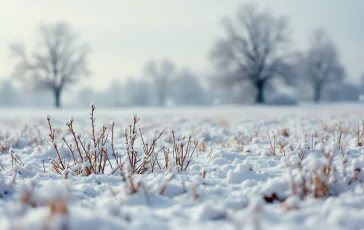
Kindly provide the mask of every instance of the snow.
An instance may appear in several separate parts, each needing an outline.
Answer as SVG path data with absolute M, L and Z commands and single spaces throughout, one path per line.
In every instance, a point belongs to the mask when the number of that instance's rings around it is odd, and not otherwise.
M 290 106 L 297 105 L 298 103 L 298 101 L 295 96 L 292 95 L 288 93 L 284 93 L 280 92 L 272 96 L 268 99 L 267 98 L 267 103 L 271 105 L 285 105 Z
M 358 142 L 363 143 L 364 135 L 361 124 L 364 111 L 361 105 L 352 105 L 304 105 L 292 107 L 266 106 L 230 106 L 156 109 L 138 108 L 123 110 L 95 110 L 95 133 L 99 138 L 105 128 L 105 144 L 94 147 L 89 110 L 34 110 L 0 109 L 0 229 L 64 229 L 71 230 L 81 229 L 101 230 L 124 229 L 364 229 L 364 194 L 363 147 Z M 89 145 L 92 157 L 103 151 L 108 153 L 112 168 L 108 162 L 104 171 L 89 175 L 85 172 L 95 166 L 88 161 L 70 161 L 72 153 L 64 141 L 72 145 L 74 155 L 76 145 L 65 123 L 72 123 L 76 138 L 80 138 L 86 149 Z M 62 159 L 69 161 L 69 167 L 58 172 L 52 170 L 52 164 L 59 162 L 59 158 L 50 138 L 47 118 L 51 122 L 56 138 L 55 143 Z M 140 163 L 144 160 L 150 160 L 142 174 L 135 173 L 126 151 L 134 151 Z M 145 151 L 139 131 L 140 126 L 143 131 L 143 139 L 149 147 L 156 141 L 155 151 L 160 151 L 151 158 Z M 183 160 L 189 145 L 197 150 L 192 156 L 188 155 L 182 167 L 178 162 Z M 137 132 L 131 134 L 129 127 L 138 119 Z M 131 139 L 135 139 L 135 143 L 125 143 L 125 134 Z M 113 143 L 111 139 L 112 126 L 114 130 Z M 83 158 L 88 158 L 87 153 L 82 151 Z M 359 141 L 356 133 L 359 126 Z M 177 141 L 174 147 L 173 136 Z M 90 104 L 93 109 L 98 105 Z M 176 152 L 180 147 L 185 150 Z

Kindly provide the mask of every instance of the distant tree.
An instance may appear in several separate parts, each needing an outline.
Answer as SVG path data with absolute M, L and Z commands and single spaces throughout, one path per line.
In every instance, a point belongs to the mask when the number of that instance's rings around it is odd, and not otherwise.
M 124 90 L 125 87 L 124 86 L 118 79 L 114 78 L 109 85 L 104 93 L 111 106 L 115 107 L 119 107 L 125 104 L 125 98 L 126 96 Z
M 195 74 L 187 68 L 184 68 L 173 81 L 173 92 L 172 96 L 176 103 L 182 105 L 199 105 L 204 104 L 206 103 L 204 90 Z
M 25 51 L 24 46 L 20 44 L 12 44 L 10 47 L 13 56 L 17 59 L 17 63 L 14 68 L 13 76 L 14 76 L 22 80 L 27 85 L 52 91 L 55 99 L 54 103 L 57 108 L 61 106 L 61 94 L 64 88 L 76 83 L 80 78 L 88 75 L 87 60 L 89 50 L 87 46 L 77 42 L 77 36 L 68 23 L 59 22 L 59 23 L 47 25 L 41 24 L 38 31 L 40 39 L 39 45 L 30 56 Z
M 361 75 L 360 84 L 360 95 L 362 95 L 361 99 L 359 97 L 360 100 L 362 100 L 360 99 L 364 100 L 364 74 Z
M 331 97 L 333 100 L 346 101 L 358 101 L 360 94 L 360 86 L 357 84 L 352 83 L 348 82 L 343 82 L 337 85 L 337 90 L 336 94 Z
M 324 30 L 320 28 L 314 31 L 310 39 L 310 46 L 307 51 L 304 52 L 301 62 L 303 66 L 303 75 L 300 79 L 310 84 L 313 90 L 314 94 L 313 100 L 318 103 L 321 99 L 323 90 L 327 87 L 333 87 L 339 83 L 341 83 L 346 76 L 345 69 L 340 60 L 339 53 L 336 46 Z
M 210 53 L 210 57 L 212 62 L 218 70 L 217 84 L 231 87 L 237 82 L 245 80 L 249 81 L 257 91 L 255 101 L 257 103 L 264 103 L 264 88 L 268 80 L 276 76 L 286 76 L 287 63 L 286 60 L 290 55 L 287 48 L 289 43 L 290 37 L 287 19 L 283 17 L 278 17 L 264 10 L 259 10 L 253 5 L 243 5 L 237 13 L 235 20 L 227 19 L 225 22 L 226 36 L 218 40 Z
M 158 102 L 157 102 L 159 106 L 165 106 L 169 88 L 169 84 L 171 79 L 173 76 L 175 71 L 175 67 L 173 63 L 169 60 L 167 59 L 162 60 L 159 64 L 154 60 L 149 61 L 145 66 L 144 69 L 145 74 L 152 79 L 152 84 Z
M 11 81 L 7 79 L 0 82 L 0 106 L 3 106 L 10 107 L 23 105 L 24 102 L 19 92 L 14 86 Z
M 150 101 L 150 97 L 149 82 L 138 79 L 133 78 L 129 78 L 124 85 L 124 91 L 126 100 L 127 98 L 126 105 L 133 106 L 145 106 L 149 105 Z

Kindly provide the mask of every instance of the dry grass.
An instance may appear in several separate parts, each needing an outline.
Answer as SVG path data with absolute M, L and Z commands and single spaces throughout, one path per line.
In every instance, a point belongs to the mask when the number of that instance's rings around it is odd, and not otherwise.
M 67 179 L 69 175 L 82 175 L 87 176 L 93 174 L 104 174 L 107 167 L 111 167 L 111 174 L 121 171 L 125 171 L 132 174 L 141 174 L 158 170 L 169 169 L 172 161 L 177 171 L 183 171 L 187 170 L 193 156 L 197 151 L 198 142 L 192 142 L 192 137 L 184 137 L 180 140 L 175 137 L 174 131 L 172 131 L 172 139 L 173 145 L 171 150 L 163 146 L 158 148 L 158 142 L 164 133 L 163 131 L 154 133 L 154 137 L 149 141 L 145 140 L 143 131 L 136 126 L 140 120 L 135 115 L 132 123 L 129 128 L 124 130 L 125 146 L 125 157 L 123 160 L 121 154 L 116 153 L 114 146 L 115 130 L 115 123 L 112 121 L 110 130 L 105 126 L 98 132 L 96 131 L 95 116 L 96 107 L 91 105 L 90 119 L 91 121 L 91 141 L 85 142 L 82 141 L 82 135 L 76 132 L 74 128 L 74 120 L 72 116 L 66 124 L 68 132 L 72 139 L 67 141 L 66 136 L 56 137 L 56 131 L 52 126 L 50 117 L 47 117 L 49 131 L 48 135 L 57 157 L 50 161 L 52 165 L 51 170 L 64 175 Z M 62 140 L 69 150 L 69 154 L 60 151 L 57 145 L 59 138 Z M 142 155 L 140 155 L 135 145 L 137 138 L 141 139 Z M 162 151 L 164 158 L 164 165 L 158 160 L 158 156 Z M 13 158 L 15 162 L 19 163 L 20 159 Z M 111 148 L 107 148 L 106 143 L 110 143 Z M 43 161 L 44 173 L 46 171 Z
M 289 187 L 291 196 L 295 196 L 305 200 L 306 197 L 323 198 L 337 195 L 333 187 L 338 186 L 348 187 L 355 182 L 363 183 L 359 177 L 362 168 L 353 166 L 351 177 L 347 176 L 350 152 L 347 148 L 349 147 L 348 137 L 351 138 L 356 137 L 355 147 L 361 147 L 363 142 L 364 134 L 364 124 L 362 121 L 362 126 L 356 123 L 329 125 L 322 122 L 320 125 L 322 134 L 321 135 L 316 131 L 309 135 L 305 135 L 301 145 L 297 139 L 298 146 L 294 149 L 284 140 L 289 137 L 292 138 L 291 133 L 286 129 L 281 129 L 279 133 L 271 135 L 267 130 L 267 137 L 269 141 L 269 151 L 272 156 L 277 156 L 278 150 L 283 156 L 287 156 L 287 151 L 291 151 L 296 153 L 300 162 L 289 167 L 290 176 Z M 324 164 L 318 164 L 316 169 L 311 168 L 315 166 L 303 163 L 312 151 L 318 151 L 318 149 L 314 150 L 316 146 L 321 142 L 325 147 L 331 143 L 335 143 L 337 147 L 337 152 L 330 151 L 330 148 L 321 150 L 322 155 Z M 278 202 L 283 202 L 289 197 L 280 197 L 275 193 L 262 197 L 267 203 Z M 333 163 L 337 153 L 341 155 L 342 159 L 342 168 L 341 173 Z M 283 204 L 283 208 L 287 211 L 297 209 L 297 207 L 287 204 Z M 303 179 L 297 180 L 293 178 L 298 176 Z M 364 160 L 363 150 L 361 151 L 362 156 Z M 294 172 L 296 176 L 291 175 Z

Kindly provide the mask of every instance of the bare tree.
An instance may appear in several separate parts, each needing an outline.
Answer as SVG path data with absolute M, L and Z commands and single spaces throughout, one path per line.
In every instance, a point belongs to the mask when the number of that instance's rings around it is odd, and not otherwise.
M 310 84 L 313 89 L 314 95 L 314 101 L 319 102 L 321 98 L 323 90 L 328 86 L 332 86 L 341 82 L 345 77 L 345 69 L 341 63 L 338 50 L 333 42 L 324 30 L 320 28 L 314 31 L 310 39 L 310 46 L 308 50 L 303 54 L 303 59 L 301 62 L 303 66 L 303 75 L 300 80 L 306 81 Z
M 226 36 L 218 40 L 211 52 L 210 56 L 212 62 L 218 70 L 218 85 L 232 86 L 239 81 L 246 80 L 250 81 L 257 91 L 255 103 L 264 103 L 264 87 L 268 80 L 276 76 L 286 76 L 285 67 L 288 64 L 284 61 L 289 55 L 288 50 L 289 38 L 288 23 L 286 18 L 275 16 L 264 10 L 260 10 L 253 5 L 243 5 L 237 13 L 235 20 L 227 19 L 225 21 Z
M 129 77 L 125 83 L 124 84 L 124 90 L 122 91 L 126 92 L 126 96 L 127 102 L 125 105 L 130 106 L 145 106 L 149 105 L 150 95 L 150 84 L 149 82 L 142 79 L 133 77 Z
M 77 35 L 67 23 L 59 22 L 59 23 L 48 25 L 41 24 L 38 31 L 40 40 L 37 48 L 34 51 L 31 55 L 27 54 L 23 45 L 19 44 L 12 44 L 10 47 L 13 57 L 17 58 L 17 63 L 14 68 L 13 76 L 18 78 L 28 85 L 37 88 L 42 88 L 53 92 L 55 100 L 55 105 L 57 108 L 61 106 L 61 93 L 64 88 L 78 81 L 80 77 L 86 76 L 90 73 L 87 68 L 87 59 L 89 52 L 88 46 L 77 43 Z
M 198 78 L 196 74 L 186 67 L 178 73 L 176 78 L 174 79 L 172 89 L 173 87 L 173 94 L 172 96 L 175 102 L 180 105 L 201 105 L 206 103 L 205 93 Z
M 175 67 L 173 63 L 169 60 L 165 59 L 158 65 L 156 61 L 154 60 L 149 61 L 145 66 L 144 69 L 145 74 L 151 78 L 152 82 L 158 102 L 159 107 L 160 106 L 164 106 L 167 98 L 169 84 L 170 80 L 173 76 L 175 71 Z

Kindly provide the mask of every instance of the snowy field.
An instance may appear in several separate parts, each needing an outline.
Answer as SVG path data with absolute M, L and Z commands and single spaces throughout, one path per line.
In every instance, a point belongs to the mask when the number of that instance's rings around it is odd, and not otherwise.
M 94 122 L 90 119 L 92 108 L 82 110 L 24 109 L 0 109 L 0 220 L 0 229 L 8 230 L 39 229 L 80 230 L 145 229 L 309 229 L 364 229 L 364 194 L 362 165 L 364 154 L 364 105 L 308 105 L 296 107 L 250 106 L 235 107 L 231 106 L 152 109 L 142 108 L 113 110 L 98 108 L 93 112 Z

